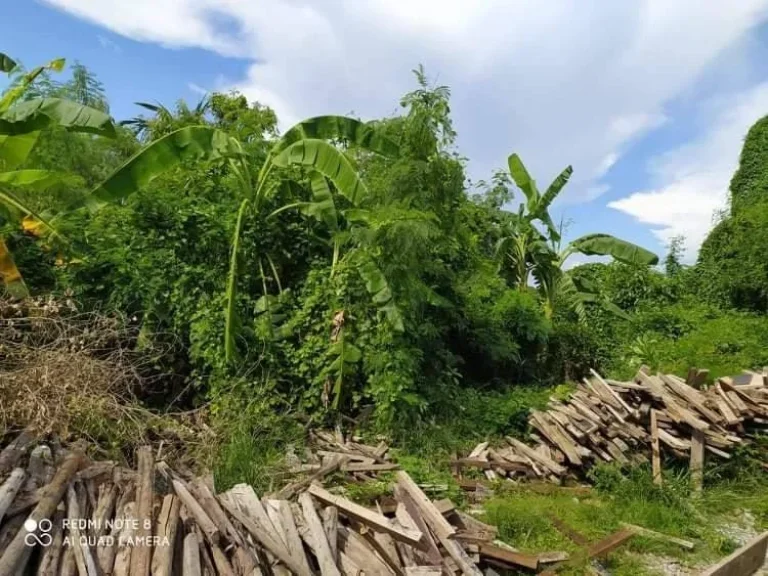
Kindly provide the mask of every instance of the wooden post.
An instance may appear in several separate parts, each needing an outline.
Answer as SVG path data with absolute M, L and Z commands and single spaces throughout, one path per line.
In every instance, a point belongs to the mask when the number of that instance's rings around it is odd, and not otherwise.
M 136 532 L 137 540 L 141 539 L 141 543 L 133 548 L 131 555 L 130 568 L 130 576 L 149 576 L 150 570 L 152 548 L 149 542 L 152 532 L 152 516 L 154 469 L 154 458 L 151 446 L 142 446 L 137 450 L 138 456 L 139 483 L 137 497 L 137 514 L 138 526 Z
M 660 456 L 658 427 L 656 410 L 652 409 L 650 411 L 651 436 L 652 444 L 652 466 L 653 480 L 654 484 L 661 486 L 663 482 L 662 478 Z
M 703 485 L 703 474 L 705 443 L 705 438 L 702 432 L 694 430 L 692 434 L 691 442 L 690 463 L 690 472 L 693 489 L 697 492 L 701 492 Z

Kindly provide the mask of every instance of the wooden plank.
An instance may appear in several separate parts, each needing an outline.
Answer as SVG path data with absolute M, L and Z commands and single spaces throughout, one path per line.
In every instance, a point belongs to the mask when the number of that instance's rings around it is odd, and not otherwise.
M 27 451 L 32 444 L 36 441 L 37 437 L 30 427 L 24 430 L 0 452 L 0 476 L 7 474 L 15 467 L 21 458 Z
M 615 400 L 629 415 L 633 415 L 633 410 L 621 397 L 602 377 L 598 372 L 593 369 L 589 369 L 591 373 L 600 384 Z
M 452 513 L 456 508 L 455 504 L 448 498 L 444 498 L 433 502 L 434 507 L 443 515 L 448 515 Z
M 515 449 L 533 461 L 543 466 L 556 475 L 561 476 L 566 474 L 567 469 L 559 464 L 550 459 L 541 456 L 525 444 L 514 438 L 510 437 L 506 437 L 506 441 L 510 443 Z
M 308 493 L 325 504 L 334 506 L 343 514 L 377 530 L 390 534 L 396 540 L 409 544 L 418 546 L 422 536 L 421 532 L 404 529 L 395 525 L 391 520 L 386 517 L 344 498 L 334 495 L 317 485 L 313 484 L 308 488 Z
M 610 535 L 589 547 L 588 552 L 588 558 L 593 558 L 603 556 L 609 553 L 621 545 L 636 534 L 628 528 L 624 528 L 619 531 Z
M 334 506 L 328 506 L 323 509 L 321 517 L 324 528 L 334 560 L 338 562 L 338 509 Z
M 652 446 L 652 471 L 654 484 L 661 486 L 663 482 L 661 468 L 659 441 L 657 418 L 657 411 L 651 408 L 650 413 L 651 436 Z
M 695 546 L 693 542 L 679 538 L 654 531 L 643 527 L 622 522 L 621 526 L 635 532 L 636 534 L 650 538 L 661 540 L 675 544 L 687 550 L 693 550 Z
M 318 515 L 313 501 L 310 492 L 303 492 L 299 497 L 299 502 L 302 508 L 304 520 L 309 531 L 315 548 L 315 553 L 320 569 L 322 576 L 341 576 L 338 568 L 335 562 L 321 521 Z
M 589 540 L 584 536 L 572 528 L 558 517 L 553 514 L 547 514 L 549 519 L 558 531 L 559 531 L 577 545 L 585 547 L 589 545 Z
M 531 410 L 531 425 L 540 430 L 549 441 L 560 449 L 566 456 L 570 462 L 578 466 L 583 464 L 576 448 L 576 443 L 565 431 L 561 430 L 555 422 L 550 422 L 545 414 L 535 410 Z
M 450 466 L 467 467 L 472 467 L 487 470 L 491 470 L 495 468 L 501 468 L 502 470 L 516 472 L 526 472 L 531 469 L 528 465 L 504 461 L 503 462 L 497 461 L 490 462 L 486 460 L 482 460 L 474 458 L 461 458 L 459 459 L 450 461 Z
M 280 514 L 282 526 L 286 536 L 287 546 L 288 551 L 292 558 L 296 559 L 306 572 L 311 573 L 311 569 L 303 547 L 289 501 L 280 500 L 272 502 Z M 327 507 L 325 511 L 332 510 L 332 507 Z M 331 546 L 332 552 L 334 551 L 334 546 Z
M 254 518 L 254 502 L 260 502 L 250 486 L 240 484 L 229 491 L 220 495 L 218 499 L 230 515 L 241 523 L 254 539 L 260 543 L 269 553 L 282 562 L 298 576 L 312 576 L 312 572 L 308 573 L 300 561 L 293 558 L 283 544 L 273 536 L 273 532 L 269 531 Z
M 142 543 L 134 547 L 131 554 L 130 571 L 130 576 L 148 576 L 150 572 L 152 547 L 149 540 L 152 535 L 152 511 L 154 496 L 153 486 L 154 482 L 154 458 L 152 446 L 142 446 L 137 450 L 139 477 L 139 483 L 137 491 L 137 518 L 139 522 L 136 531 L 136 539 Z
M 164 544 L 162 540 L 158 541 L 153 553 L 151 567 L 152 576 L 172 576 L 173 557 L 177 532 L 180 519 L 179 515 L 180 513 L 181 502 L 179 498 L 173 494 L 169 494 L 164 497 L 161 509 L 157 519 L 155 536 L 162 539 L 167 539 L 168 545 Z
M 197 536 L 195 532 L 191 532 L 185 536 L 183 544 L 183 553 L 182 576 L 202 576 L 201 570 L 199 548 L 199 544 L 197 540 Z
M 173 478 L 172 483 L 175 493 L 179 498 L 202 531 L 208 541 L 212 544 L 218 544 L 220 537 L 220 531 L 216 525 L 197 501 L 190 492 L 185 482 L 179 479 Z
M 348 461 L 345 457 L 338 457 L 323 465 L 321 469 L 305 479 L 286 485 L 273 496 L 277 499 L 287 500 L 293 497 L 294 495 L 303 490 L 313 482 L 321 479 L 337 470 Z
M 756 572 L 764 564 L 768 547 L 768 532 L 764 532 L 713 566 L 702 572 L 701 576 L 747 576 Z
M 691 480 L 693 488 L 696 492 L 701 492 L 703 487 L 703 474 L 705 446 L 705 436 L 699 431 L 694 430 L 692 433 L 691 442 L 690 461 L 689 465 Z
M 442 556 L 418 507 L 413 499 L 400 486 L 396 485 L 394 489 L 395 494 L 399 501 L 396 511 L 396 519 L 399 524 L 406 528 L 419 530 L 423 534 L 420 550 L 414 549 L 416 560 L 421 559 L 421 563 L 426 564 L 439 565 L 441 561 Z
M 502 562 L 511 566 L 521 566 L 533 570 L 538 570 L 539 564 L 539 560 L 538 556 L 516 552 L 491 544 L 480 543 L 479 550 L 481 556 L 494 559 Z

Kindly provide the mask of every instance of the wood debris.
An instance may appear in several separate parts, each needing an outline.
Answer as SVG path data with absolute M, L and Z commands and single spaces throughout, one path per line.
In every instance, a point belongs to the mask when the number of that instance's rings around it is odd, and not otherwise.
M 209 476 L 194 477 L 188 470 L 176 471 L 164 461 L 155 462 L 151 447 L 138 448 L 135 471 L 114 463 L 90 462 L 79 445 L 66 450 L 53 442 L 50 446 L 25 436 L 13 441 L 6 453 L 6 472 L 0 475 L 0 574 L 152 576 L 190 575 L 211 576 L 358 576 L 363 573 L 375 576 L 480 576 L 490 567 L 535 571 L 543 563 L 564 559 L 561 552 L 538 555 L 520 552 L 497 539 L 497 530 L 458 509 L 450 500 L 430 500 L 422 487 L 403 471 L 396 472 L 393 497 L 382 498 L 374 507 L 363 506 L 322 487 L 317 470 L 344 470 L 340 462 L 389 467 L 386 446 L 368 447 L 358 443 L 340 443 L 330 434 L 316 471 L 263 499 L 245 483 L 218 494 Z M 37 456 L 47 452 L 52 463 L 48 471 Z M 29 453 L 35 443 L 46 448 L 33 457 Z M 345 473 L 356 474 L 354 467 Z
M 768 429 L 768 387 L 762 374 L 750 372 L 731 378 L 720 378 L 713 385 L 705 386 L 708 371 L 692 369 L 686 380 L 670 374 L 652 374 L 643 366 L 632 381 L 622 382 L 603 378 L 594 370 L 567 399 L 551 398 L 546 411 L 531 410 L 529 424 L 534 431 L 528 443 L 515 438 L 507 438 L 508 447 L 490 449 L 487 442 L 480 444 L 466 457 L 456 457 L 450 464 L 460 477 L 462 468 L 476 468 L 514 481 L 533 478 L 558 483 L 567 478 L 583 478 L 585 469 L 601 461 L 625 464 L 652 461 L 654 482 L 661 483 L 661 458 L 665 456 L 688 459 L 694 489 L 701 490 L 705 454 L 727 459 L 732 449 L 747 442 L 754 431 Z

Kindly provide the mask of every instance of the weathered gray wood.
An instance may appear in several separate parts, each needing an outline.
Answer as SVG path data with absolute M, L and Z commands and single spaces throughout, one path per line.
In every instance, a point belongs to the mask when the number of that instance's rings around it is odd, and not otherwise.
M 159 539 L 152 556 L 151 568 L 152 576 L 171 576 L 177 531 L 180 521 L 180 512 L 181 502 L 179 498 L 171 493 L 164 497 L 162 507 L 157 519 L 155 535 Z
M 70 481 L 77 471 L 83 461 L 83 454 L 81 448 L 77 447 L 67 455 L 51 482 L 45 489 L 44 495 L 29 517 L 39 525 L 40 520 L 49 518 L 54 514 L 57 507 L 67 489 Z M 25 539 L 28 533 L 26 530 L 19 530 L 0 558 L 0 574 L 13 574 L 18 570 L 22 568 L 21 561 L 29 547 L 25 544 Z M 39 528 L 33 533 L 38 534 Z
M 326 504 L 336 506 L 341 514 L 345 515 L 377 530 L 387 533 L 397 540 L 413 545 L 418 545 L 422 535 L 422 533 L 395 526 L 393 522 L 386 517 L 348 500 L 334 495 L 317 485 L 311 485 L 308 490 L 309 494 Z
M 134 548 L 131 555 L 130 570 L 130 576 L 148 576 L 150 572 L 152 548 L 148 542 L 152 534 L 152 510 L 154 495 L 154 455 L 151 446 L 142 446 L 137 451 L 138 459 L 139 481 L 137 492 L 137 514 L 138 523 L 136 534 L 137 541 L 141 539 L 140 544 Z
M 768 545 L 768 532 L 764 532 L 713 566 L 702 572 L 701 576 L 748 576 L 755 573 L 765 562 Z
M 22 468 L 17 468 L 12 471 L 10 475 L 0 488 L 0 521 L 1 521 L 20 489 L 24 484 L 27 476 L 26 471 Z
M 299 497 L 299 502 L 302 508 L 304 520 L 309 531 L 315 547 L 315 552 L 322 576 L 341 576 L 333 556 L 324 528 L 315 508 L 314 502 L 309 492 L 303 492 Z
M 184 541 L 183 555 L 182 576 L 201 576 L 201 570 L 199 549 L 199 545 L 197 540 L 197 536 L 195 532 L 191 532 L 185 536 Z

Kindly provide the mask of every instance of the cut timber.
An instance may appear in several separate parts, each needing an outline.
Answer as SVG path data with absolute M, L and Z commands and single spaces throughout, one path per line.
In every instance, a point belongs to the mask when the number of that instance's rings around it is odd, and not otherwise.
M 550 459 L 540 455 L 523 443 L 516 439 L 511 437 L 506 437 L 506 440 L 518 451 L 533 461 L 545 467 L 557 476 L 566 475 L 567 469 L 559 464 Z
M 40 501 L 28 518 L 39 524 L 40 520 L 52 517 L 68 486 L 83 461 L 84 456 L 81 447 L 77 447 L 67 455 L 51 481 L 46 487 Z M 30 532 L 19 530 L 0 558 L 0 575 L 15 574 L 17 570 L 23 569 L 21 562 L 29 548 L 25 543 L 25 539 Z
M 440 513 L 444 515 L 448 515 L 452 513 L 456 508 L 454 503 L 450 499 L 447 498 L 435 501 L 434 500 L 433 504 Z
M 395 539 L 408 544 L 418 546 L 422 536 L 421 532 L 401 528 L 397 526 L 388 518 L 344 498 L 334 495 L 317 485 L 313 484 L 308 489 L 309 494 L 327 505 L 335 506 L 339 511 L 339 513 L 347 516 L 378 531 L 387 533 Z
M 299 497 L 299 503 L 301 504 L 304 518 L 307 527 L 310 533 L 315 548 L 315 552 L 322 576 L 340 576 L 339 570 L 335 562 L 321 521 L 317 513 L 312 498 L 308 492 L 303 492 Z
M 420 513 L 426 523 L 438 539 L 453 537 L 456 532 L 455 528 L 448 522 L 425 494 L 406 472 L 402 471 L 397 473 L 397 485 L 411 500 Z
M 239 484 L 229 491 L 219 496 L 219 500 L 229 514 L 241 523 L 254 539 L 261 543 L 265 549 L 283 563 L 292 571 L 299 576 L 312 576 L 311 572 L 307 573 L 305 568 L 301 562 L 293 558 L 283 544 L 273 536 L 270 530 L 265 529 L 263 525 L 255 519 L 253 511 L 257 503 L 260 508 L 261 503 L 250 486 Z
M 286 537 L 288 552 L 307 572 L 311 573 L 311 569 L 303 547 L 289 502 L 281 500 L 279 501 L 273 501 L 281 519 L 281 523 Z M 330 511 L 330 507 L 325 509 Z M 332 546 L 332 552 L 334 547 Z
M 199 545 L 197 540 L 197 536 L 195 532 L 191 532 L 184 537 L 183 553 L 182 576 L 202 576 L 201 570 L 199 549 Z
M 63 529 L 64 507 L 62 504 L 57 510 L 53 520 L 53 540 L 52 544 L 44 549 L 37 571 L 37 576 L 58 576 L 59 572 L 59 564 L 63 549 L 63 541 L 64 533 Z
M 405 572 L 406 576 L 440 576 L 442 572 L 441 567 L 437 566 L 410 566 L 405 568 Z
M 322 512 L 322 521 L 334 561 L 338 561 L 338 509 L 334 506 L 326 506 Z
M 661 469 L 658 426 L 657 421 L 657 412 L 651 408 L 650 413 L 651 439 L 652 443 L 652 471 L 654 484 L 661 486 L 663 482 Z
M 438 537 L 439 541 L 450 557 L 456 564 L 459 568 L 464 576 L 483 576 L 481 571 L 477 567 L 468 555 L 464 549 L 457 541 L 446 538 Z
M 511 566 L 521 566 L 533 570 L 538 570 L 539 564 L 539 560 L 538 556 L 531 555 L 518 552 L 513 552 L 507 549 L 491 544 L 480 543 L 480 555 L 484 557 L 489 558 L 502 562 Z
M 303 480 L 295 482 L 284 487 L 275 494 L 275 498 L 287 500 L 291 498 L 299 492 L 303 490 L 313 482 L 321 479 L 337 470 L 346 463 L 348 458 L 341 456 L 331 460 L 331 462 L 323 465 L 321 469 Z
M 152 511 L 154 496 L 154 458 L 152 446 L 142 446 L 137 450 L 138 456 L 139 484 L 137 490 L 137 513 L 138 525 L 136 529 L 136 540 L 141 543 L 135 546 L 131 554 L 130 576 L 149 576 L 150 570 L 152 549 L 150 543 L 152 532 Z
M 399 524 L 407 528 L 419 530 L 422 534 L 422 543 L 423 552 L 415 550 L 417 558 L 423 557 L 423 564 L 439 565 L 441 562 L 441 554 L 419 509 L 415 502 L 410 496 L 401 486 L 396 485 L 394 491 L 395 495 L 399 502 L 396 512 L 396 519 Z
M 27 476 L 26 471 L 22 468 L 15 468 L 0 489 L 0 522 L 4 518 L 5 514 L 16 496 L 19 490 L 25 482 Z
M 690 458 L 690 472 L 693 489 L 697 492 L 701 492 L 703 485 L 703 471 L 704 463 L 705 441 L 704 434 L 696 430 L 692 431 Z
M 11 471 L 16 466 L 18 462 L 28 449 L 36 440 L 36 436 L 29 428 L 22 432 L 0 452 L 0 476 L 4 475 Z
M 79 483 L 74 486 L 70 485 L 68 489 L 68 502 L 67 506 L 70 525 L 71 540 L 76 564 L 80 574 L 89 576 L 98 574 L 96 560 L 93 553 L 85 538 L 80 538 L 87 535 L 80 531 L 78 521 L 84 517 L 83 513 L 86 508 L 86 496 L 82 486 Z
M 765 532 L 749 542 L 715 565 L 702 572 L 701 576 L 747 576 L 755 573 L 764 564 L 768 545 L 768 532 Z
M 659 540 L 661 540 L 675 544 L 687 550 L 693 550 L 695 546 L 693 542 L 668 535 L 635 525 L 624 523 L 622 521 L 621 526 L 633 531 L 638 535 Z
M 193 517 L 208 541 L 212 544 L 218 544 L 220 537 L 220 532 L 218 528 L 190 492 L 185 482 L 174 477 L 172 484 L 175 493 L 186 508 L 190 515 Z
M 531 413 L 531 424 L 537 428 L 549 441 L 560 449 L 566 456 L 571 463 L 581 467 L 582 462 L 575 445 L 575 441 L 568 436 L 567 432 L 559 428 L 556 422 L 548 420 L 545 414 L 534 410 Z
M 573 542 L 579 546 L 589 546 L 589 540 L 584 536 L 572 528 L 558 517 L 553 514 L 548 514 L 548 517 L 556 529 Z
M 588 557 L 591 558 L 599 557 L 609 553 L 621 545 L 627 540 L 634 536 L 635 533 L 631 530 L 625 528 L 609 536 L 590 546 L 588 550 Z
M 151 565 L 152 576 L 172 576 L 173 557 L 175 546 L 176 536 L 180 519 L 180 512 L 181 502 L 179 498 L 173 494 L 169 494 L 164 497 L 162 507 L 157 520 L 157 527 L 155 535 L 160 539 L 155 547 Z M 166 546 L 163 539 L 167 539 L 168 543 Z

